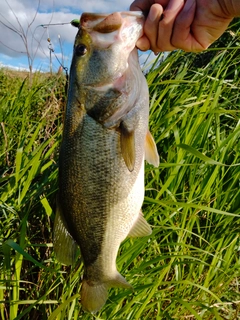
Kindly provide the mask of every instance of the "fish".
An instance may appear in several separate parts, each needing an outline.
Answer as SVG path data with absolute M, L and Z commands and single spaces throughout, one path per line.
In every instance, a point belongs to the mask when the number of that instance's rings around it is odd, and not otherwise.
M 99 311 L 105 305 L 108 295 L 108 289 L 112 287 L 133 288 L 117 270 L 116 259 L 120 245 L 126 237 L 138 237 L 149 236 L 153 230 L 144 218 L 141 209 L 144 198 L 144 159 L 157 167 L 159 163 L 159 157 L 154 139 L 148 129 L 149 107 L 149 96 L 147 83 L 139 64 L 136 42 L 143 34 L 144 16 L 139 12 L 125 12 L 106 14 L 86 13 L 81 14 L 80 24 L 74 43 L 63 132 L 59 158 L 59 188 L 54 226 L 54 249 L 57 260 L 66 265 L 74 265 L 79 247 L 84 265 L 84 271 L 81 288 L 81 302 L 83 310 L 92 313 Z

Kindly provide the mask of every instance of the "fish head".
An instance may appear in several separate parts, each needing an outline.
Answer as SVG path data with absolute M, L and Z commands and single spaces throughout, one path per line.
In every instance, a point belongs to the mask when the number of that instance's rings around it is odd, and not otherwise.
M 122 79 L 124 74 L 129 67 L 129 58 L 132 54 L 136 54 L 135 46 L 136 42 L 143 34 L 143 30 L 144 16 L 139 12 L 115 12 L 111 14 L 105 14 L 83 13 L 81 17 L 79 30 L 75 40 L 72 64 L 71 72 L 75 74 L 76 79 L 79 84 L 98 88 L 104 90 L 115 85 L 119 87 L 124 81 Z

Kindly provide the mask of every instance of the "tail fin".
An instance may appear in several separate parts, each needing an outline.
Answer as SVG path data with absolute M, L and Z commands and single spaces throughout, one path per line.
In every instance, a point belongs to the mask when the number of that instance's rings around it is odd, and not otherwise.
M 81 303 L 84 311 L 94 313 L 101 309 L 106 302 L 108 295 L 108 285 L 103 283 L 98 285 L 94 285 L 94 286 L 89 285 L 85 279 L 83 279 L 81 293 Z
M 108 288 L 113 287 L 133 288 L 132 287 L 127 281 L 126 281 L 124 277 L 122 277 L 120 273 L 117 272 L 114 278 L 108 280 L 108 281 L 104 282 L 100 282 L 94 285 L 92 285 L 85 279 L 83 279 L 81 293 L 81 303 L 84 311 L 90 312 L 91 313 L 95 313 L 103 307 L 106 302 L 108 295 Z

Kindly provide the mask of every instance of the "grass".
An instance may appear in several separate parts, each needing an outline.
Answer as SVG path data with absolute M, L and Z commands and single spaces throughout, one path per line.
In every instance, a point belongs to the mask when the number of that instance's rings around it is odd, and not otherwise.
M 52 231 L 55 207 L 55 197 L 57 189 L 58 153 L 62 130 L 62 112 L 65 102 L 64 79 L 60 77 L 43 77 L 37 74 L 30 89 L 27 80 L 10 77 L 0 70 L 0 137 L 2 142 L 0 146 L 0 245 L 0 318 L 4 320 L 35 319 L 45 320 L 88 319 L 240 319 L 239 273 L 240 267 L 239 251 L 240 213 L 240 107 L 240 68 L 238 31 L 228 39 L 226 46 L 218 50 L 216 46 L 201 54 L 190 54 L 179 51 L 171 53 L 165 61 L 151 69 L 146 76 L 148 81 L 151 100 L 150 109 L 150 128 L 156 140 L 161 160 L 160 166 L 156 169 L 146 163 L 146 190 L 143 211 L 154 232 L 150 237 L 125 240 L 120 249 L 117 262 L 119 270 L 134 287 L 134 291 L 119 289 L 110 289 L 108 302 L 95 317 L 82 311 L 79 296 L 83 266 L 80 258 L 74 267 L 63 267 L 56 261 L 52 247 Z

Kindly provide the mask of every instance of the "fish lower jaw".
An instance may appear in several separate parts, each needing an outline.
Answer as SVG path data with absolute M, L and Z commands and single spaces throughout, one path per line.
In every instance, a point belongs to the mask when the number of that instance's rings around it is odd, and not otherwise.
M 87 85 L 83 86 L 89 89 L 92 89 L 100 92 L 104 92 L 106 91 L 115 89 L 116 90 L 121 91 L 123 90 L 125 86 L 126 76 L 126 71 L 122 73 L 121 73 L 110 83 L 94 85 Z M 127 63 L 126 70 L 128 69 L 128 65 Z
M 97 91 L 101 91 L 102 92 L 107 91 L 111 89 L 113 89 L 113 85 L 112 83 L 109 83 L 107 84 L 100 85 L 94 86 L 89 85 L 84 87 L 88 88 L 93 89 Z

